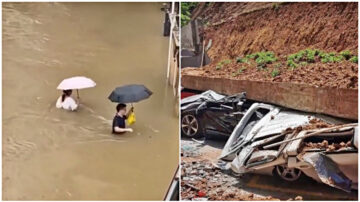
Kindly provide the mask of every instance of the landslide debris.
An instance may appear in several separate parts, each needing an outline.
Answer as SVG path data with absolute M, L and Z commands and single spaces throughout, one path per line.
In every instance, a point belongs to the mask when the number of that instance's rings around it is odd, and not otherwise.
M 232 175 L 229 170 L 221 170 L 217 164 L 215 167 L 214 161 L 219 154 L 215 155 L 215 151 L 210 151 L 211 149 L 205 149 L 203 146 L 199 148 L 199 144 L 191 141 L 182 141 L 181 148 L 181 200 L 258 200 L 280 200 L 271 196 L 265 196 L 253 193 L 242 188 L 241 179 L 237 176 Z
M 306 151 L 310 150 L 315 149 L 322 149 L 326 151 L 327 152 L 331 152 L 346 149 L 352 147 L 352 144 L 351 140 L 346 140 L 336 141 L 336 137 L 330 144 L 329 141 L 325 139 L 321 141 L 314 142 L 310 141 L 304 141 L 299 149 L 303 155 Z M 294 128 L 295 129 L 289 128 L 284 131 L 284 132 L 289 133 L 293 133 L 291 132 L 295 131 L 295 136 L 304 130 L 311 130 L 315 129 L 328 128 L 336 126 L 336 124 L 330 124 L 320 119 L 314 118 L 310 120 L 309 119 L 309 123 L 305 125 Z
M 210 3 L 201 16 L 205 24 L 203 35 L 206 45 L 211 39 L 212 45 L 208 52 L 212 62 L 208 65 L 197 70 L 199 75 L 211 77 L 258 81 L 304 83 L 320 87 L 357 88 L 358 82 L 358 63 L 357 59 L 358 49 L 358 10 L 357 3 L 244 3 Z M 185 74 L 194 70 L 185 68 L 181 72 Z
M 181 200 L 198 200 L 202 199 L 211 200 L 247 200 L 245 201 L 254 200 L 279 200 L 269 196 L 262 196 L 243 190 L 237 186 L 238 180 L 237 178 L 228 174 L 223 173 L 220 169 L 216 168 L 211 162 L 207 160 L 193 161 L 186 161 L 182 160 L 181 167 Z

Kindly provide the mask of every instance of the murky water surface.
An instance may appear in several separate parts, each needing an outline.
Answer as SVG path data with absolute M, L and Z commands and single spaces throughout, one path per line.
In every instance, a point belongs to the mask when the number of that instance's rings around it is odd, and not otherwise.
M 161 4 L 155 3 L 3 3 L 3 137 L 3 199 L 46 199 L 50 200 L 81 199 L 103 200 L 162 199 L 178 164 L 178 120 L 174 112 L 174 100 L 171 89 L 165 86 L 168 39 L 162 36 L 163 14 L 160 10 Z M 115 112 L 115 105 L 106 98 L 117 85 L 139 83 L 144 84 L 155 93 L 152 97 L 135 105 L 137 121 L 133 127 L 134 133 L 117 136 L 111 135 L 111 122 Z M 88 76 L 97 82 L 97 87 L 80 91 L 81 102 L 80 111 L 73 113 L 55 109 L 55 102 L 61 93 L 55 89 L 62 79 L 78 75 Z

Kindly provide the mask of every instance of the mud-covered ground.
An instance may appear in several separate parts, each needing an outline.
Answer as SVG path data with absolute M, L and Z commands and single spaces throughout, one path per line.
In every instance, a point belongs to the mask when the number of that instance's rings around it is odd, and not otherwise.
M 182 159 L 181 166 L 181 200 L 199 200 L 203 199 L 210 200 L 276 200 L 276 198 L 259 194 L 255 194 L 246 190 L 242 189 L 237 176 L 232 175 L 230 171 L 223 171 L 216 166 L 217 156 L 220 155 L 221 149 L 218 147 L 222 147 L 224 142 L 213 142 L 208 145 L 202 145 L 196 142 L 189 140 L 182 140 L 181 145 L 182 145 L 181 152 Z
M 211 63 L 205 67 L 197 69 L 198 74 L 208 77 L 215 77 L 245 80 L 277 82 L 286 82 L 303 83 L 321 87 L 325 86 L 341 88 L 358 88 L 358 64 L 345 60 L 333 63 L 323 63 L 319 61 L 298 66 L 294 69 L 287 66 L 287 57 L 303 49 L 318 49 L 325 52 L 334 52 L 339 53 L 345 50 L 351 51 L 353 55 L 358 55 L 358 8 L 357 3 L 242 3 L 212 3 L 207 6 L 200 16 L 204 22 L 203 36 L 206 44 L 211 40 L 211 46 L 207 53 L 211 59 Z M 236 58 L 261 51 L 270 51 L 274 53 L 278 60 L 271 64 L 267 64 L 266 68 L 259 69 L 254 62 L 246 63 L 236 63 Z M 217 68 L 218 63 L 225 60 L 233 60 L 228 64 L 224 64 L 221 68 Z M 181 74 L 185 74 L 193 69 L 184 69 Z M 278 73 L 272 74 L 275 68 Z

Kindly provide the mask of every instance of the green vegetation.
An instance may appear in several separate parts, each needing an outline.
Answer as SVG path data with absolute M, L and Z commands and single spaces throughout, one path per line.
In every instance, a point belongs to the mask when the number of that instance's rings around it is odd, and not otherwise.
M 279 7 L 279 3 L 274 3 L 273 2 L 272 7 L 275 11 L 278 11 Z
M 354 56 L 350 58 L 349 61 L 354 63 L 358 63 L 358 56 Z
M 342 56 L 347 60 L 349 60 L 350 59 L 352 55 L 351 51 L 347 50 L 340 52 L 341 57 Z
M 248 68 L 246 67 L 241 67 L 241 68 L 236 71 L 238 72 L 233 72 L 232 76 L 234 77 L 240 75 L 242 73 L 244 73 L 242 72 Z
M 255 54 L 249 54 L 245 56 L 247 59 L 254 59 L 255 58 Z
M 216 69 L 216 70 L 220 70 L 224 65 L 229 64 L 232 62 L 230 59 L 225 59 L 227 60 L 223 60 L 218 63 L 217 62 Z
M 232 61 L 230 59 L 226 59 L 221 61 L 217 64 L 219 65 L 230 64 Z
M 223 60 L 217 63 L 216 70 L 220 70 L 224 65 L 232 63 L 235 64 L 241 64 L 245 63 L 248 64 L 252 64 L 256 63 L 257 70 L 262 70 L 270 73 L 271 77 L 275 77 L 281 74 L 281 68 L 286 65 L 290 70 L 294 70 L 298 67 L 302 67 L 307 66 L 312 63 L 318 62 L 327 63 L 335 63 L 347 60 L 354 63 L 358 63 L 358 56 L 353 55 L 351 51 L 346 50 L 339 53 L 335 52 L 326 52 L 316 49 L 305 49 L 296 53 L 288 55 L 285 62 L 281 59 L 279 62 L 274 53 L 270 51 L 263 52 L 258 52 L 238 57 L 234 60 L 228 59 Z M 231 72 L 233 76 L 237 76 L 241 74 L 247 67 L 243 66 L 235 72 Z M 274 64 L 272 70 L 267 68 L 267 64 Z
M 305 49 L 293 54 L 289 55 L 287 59 L 288 61 L 288 66 L 293 64 L 294 63 L 304 62 L 313 63 L 315 62 L 315 56 L 316 56 L 320 54 L 320 51 L 315 49 Z M 291 61 L 293 62 L 290 62 Z
M 344 60 L 357 61 L 357 59 L 355 59 L 351 60 L 352 53 L 350 51 L 346 50 L 339 53 L 334 52 L 330 52 L 328 53 L 315 49 L 305 49 L 293 54 L 290 54 L 287 58 L 287 66 L 292 70 L 298 67 L 298 65 L 302 66 L 306 66 L 309 63 L 314 63 L 317 61 L 315 60 L 320 61 L 323 63 L 333 63 L 340 62 Z
M 279 75 L 280 75 L 280 70 L 278 68 L 274 68 L 270 74 L 272 78 L 273 76 L 273 78 Z
M 332 52 L 330 53 L 325 53 L 320 56 L 322 64 L 323 63 L 330 63 L 339 62 L 343 60 L 345 58 L 341 55 L 336 55 L 336 53 Z
M 287 62 L 287 66 L 290 67 L 291 70 L 295 69 L 297 66 L 297 64 L 292 60 L 288 60 Z
M 300 62 L 301 67 L 302 66 L 306 66 L 308 63 L 304 61 L 305 62 Z
M 249 62 L 248 58 L 245 58 L 237 57 L 236 60 L 237 63 L 249 63 Z
M 240 75 L 245 69 L 246 71 L 247 67 L 243 67 L 239 69 L 238 72 Z
M 274 54 L 273 52 L 269 51 L 265 52 L 259 52 L 244 56 L 246 57 L 244 58 L 251 59 L 255 59 L 256 64 L 257 62 L 257 67 L 263 69 L 266 67 L 266 64 L 270 64 L 276 61 L 277 61 L 277 59 Z
M 190 15 L 191 17 L 191 12 L 196 8 L 199 3 L 197 2 L 182 2 L 180 3 L 181 5 L 181 26 L 183 26 L 187 24 L 190 20 L 191 19 Z

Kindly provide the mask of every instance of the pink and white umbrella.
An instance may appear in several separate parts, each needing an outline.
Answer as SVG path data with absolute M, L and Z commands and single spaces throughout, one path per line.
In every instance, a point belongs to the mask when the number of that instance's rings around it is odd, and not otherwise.
M 77 90 L 78 98 L 79 96 L 78 90 L 81 89 L 95 87 L 96 85 L 96 83 L 91 79 L 86 77 L 80 76 L 75 76 L 77 77 L 73 77 L 65 79 L 58 85 L 57 89 L 62 90 L 78 89 Z

